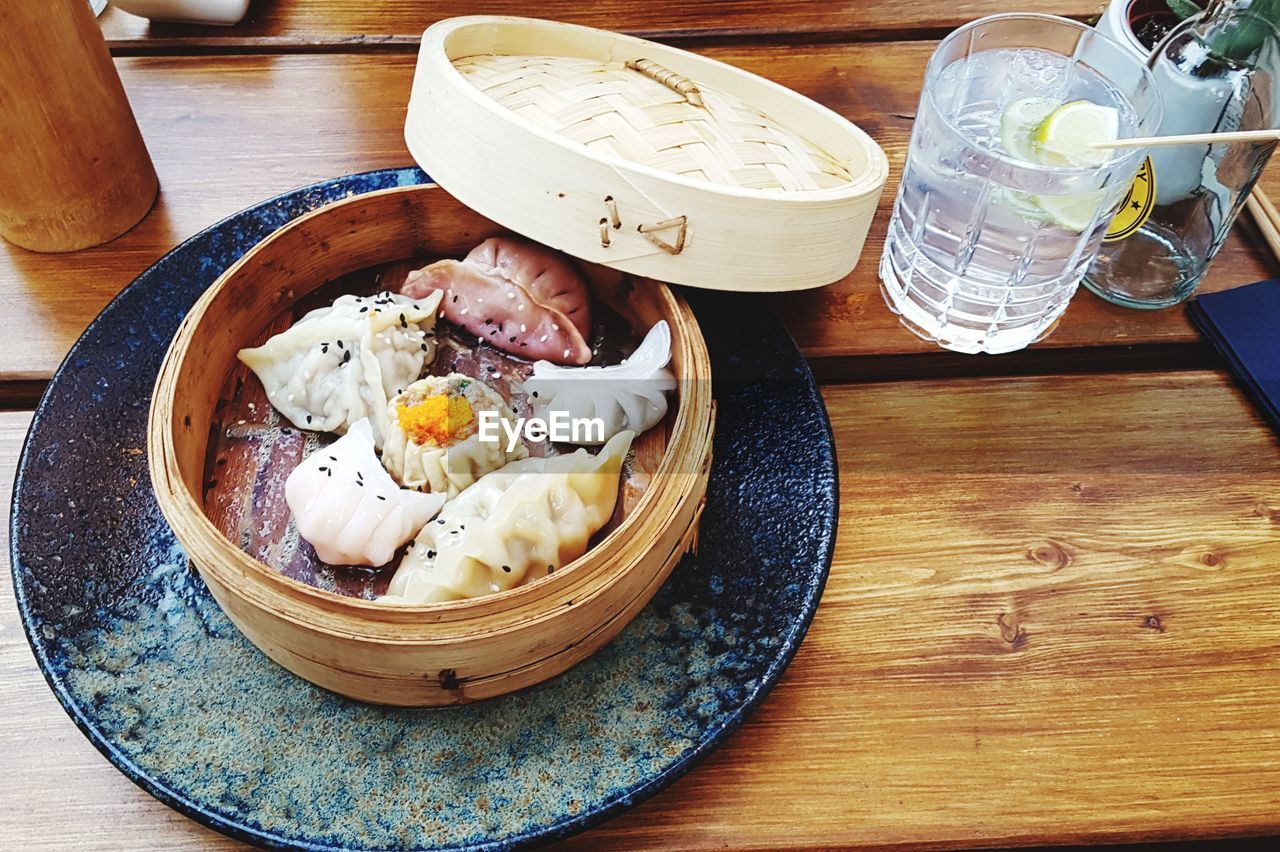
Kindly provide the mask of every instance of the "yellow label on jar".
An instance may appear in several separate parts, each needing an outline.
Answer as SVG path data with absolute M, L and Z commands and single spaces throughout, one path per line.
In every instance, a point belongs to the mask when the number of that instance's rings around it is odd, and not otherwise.
M 1115 242 L 1130 236 L 1138 230 L 1148 219 L 1155 205 L 1156 193 L 1156 178 L 1151 158 L 1147 157 L 1134 179 L 1124 200 L 1111 222 L 1104 238 L 1104 242 Z

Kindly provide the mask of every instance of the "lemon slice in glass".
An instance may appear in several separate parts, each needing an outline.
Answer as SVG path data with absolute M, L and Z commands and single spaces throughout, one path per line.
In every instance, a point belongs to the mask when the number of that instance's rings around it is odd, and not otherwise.
M 1015 101 L 1006 106 L 1001 114 L 1000 121 L 1001 144 L 1007 155 L 1035 164 L 1040 164 L 1036 149 L 1035 135 L 1047 118 L 1059 108 L 1061 102 L 1048 98 L 1030 97 Z
M 1041 164 L 1055 166 L 1097 167 L 1106 163 L 1112 156 L 1112 151 L 1092 147 L 1093 143 L 1112 141 L 1119 137 L 1119 113 L 1115 108 L 1101 105 L 1085 100 L 1077 100 L 1059 106 L 1044 118 L 1034 132 L 1035 152 Z
M 1096 191 L 1075 195 L 1049 196 L 1040 195 L 1032 196 L 1035 203 L 1054 223 L 1066 229 L 1077 232 L 1082 232 L 1091 226 L 1098 211 L 1105 201 L 1106 191 Z

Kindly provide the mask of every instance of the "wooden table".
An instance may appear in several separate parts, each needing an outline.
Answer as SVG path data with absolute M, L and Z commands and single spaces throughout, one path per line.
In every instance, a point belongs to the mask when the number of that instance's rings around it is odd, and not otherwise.
M 862 124 L 889 153 L 894 174 L 859 270 L 833 287 L 775 302 L 824 384 L 841 463 L 841 526 L 830 581 L 809 637 L 782 682 L 745 727 L 691 775 L 628 814 L 565 845 L 583 848 L 898 845 L 945 847 L 1249 835 L 1280 832 L 1280 455 L 1274 438 L 1177 309 L 1153 313 L 1122 310 L 1081 292 L 1052 338 L 1022 354 L 991 358 L 950 355 L 927 346 L 899 327 L 877 296 L 874 270 L 926 60 L 937 37 L 966 20 L 1015 6 L 1011 1 L 749 0 L 664 4 L 627 0 L 469 0 L 258 0 L 248 21 L 231 30 L 154 26 L 109 9 L 102 22 L 162 179 L 162 199 L 143 224 L 110 245 L 72 255 L 42 257 L 0 245 L 0 464 L 6 493 L 32 407 L 65 352 L 96 312 L 131 279 L 181 239 L 259 199 L 318 179 L 410 161 L 400 136 L 418 33 L 435 19 L 462 12 L 526 12 L 620 29 L 678 43 L 764 74 L 816 98 Z M 19 626 L 6 570 L 0 600 L 0 846 L 31 848 L 229 848 L 239 845 L 173 813 L 118 775 L 74 728 L 43 683 Z M 1242 222 L 1208 276 L 1206 291 L 1235 286 L 1279 273 L 1249 222 Z M 1036 8 L 1087 19 L 1098 0 L 1042 0 Z

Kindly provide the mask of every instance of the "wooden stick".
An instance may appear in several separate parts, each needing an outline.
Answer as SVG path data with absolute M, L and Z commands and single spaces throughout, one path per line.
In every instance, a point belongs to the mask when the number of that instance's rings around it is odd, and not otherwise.
M 1280 211 L 1276 207 L 1269 197 L 1261 187 L 1255 186 L 1251 194 L 1251 198 L 1255 199 L 1259 204 L 1273 225 L 1280 231 Z
M 1246 201 L 1246 206 L 1253 217 L 1261 233 L 1277 260 L 1280 260 L 1280 224 L 1274 216 L 1276 211 L 1274 206 L 1261 189 L 1255 189 Z
M 1260 130 L 1145 137 L 1126 138 L 1103 142 L 1089 142 L 1090 147 L 1097 149 L 1110 149 L 1130 147 L 1162 147 L 1189 144 L 1213 144 L 1235 142 L 1257 142 L 1280 141 L 1280 129 L 1266 129 Z

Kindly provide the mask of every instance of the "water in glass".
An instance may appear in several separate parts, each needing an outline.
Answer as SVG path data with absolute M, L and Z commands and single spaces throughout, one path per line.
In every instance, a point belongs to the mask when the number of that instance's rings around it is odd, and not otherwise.
M 1143 157 L 1142 151 L 1122 150 L 1098 167 L 1048 167 L 1019 158 L 1002 144 L 1002 119 L 1010 106 L 1029 97 L 1064 103 L 1082 100 L 1116 109 L 1121 137 L 1140 134 L 1160 105 L 1145 104 L 1141 115 L 1125 92 L 1094 66 L 1081 62 L 1079 41 L 1074 55 L 1025 46 L 972 50 L 973 36 L 958 59 L 937 55 L 930 64 L 880 268 L 884 299 L 910 330 L 951 350 L 998 353 L 1020 349 L 1046 335 L 1059 319 L 1095 252 Z M 1142 68 L 1129 71 L 1142 84 Z

